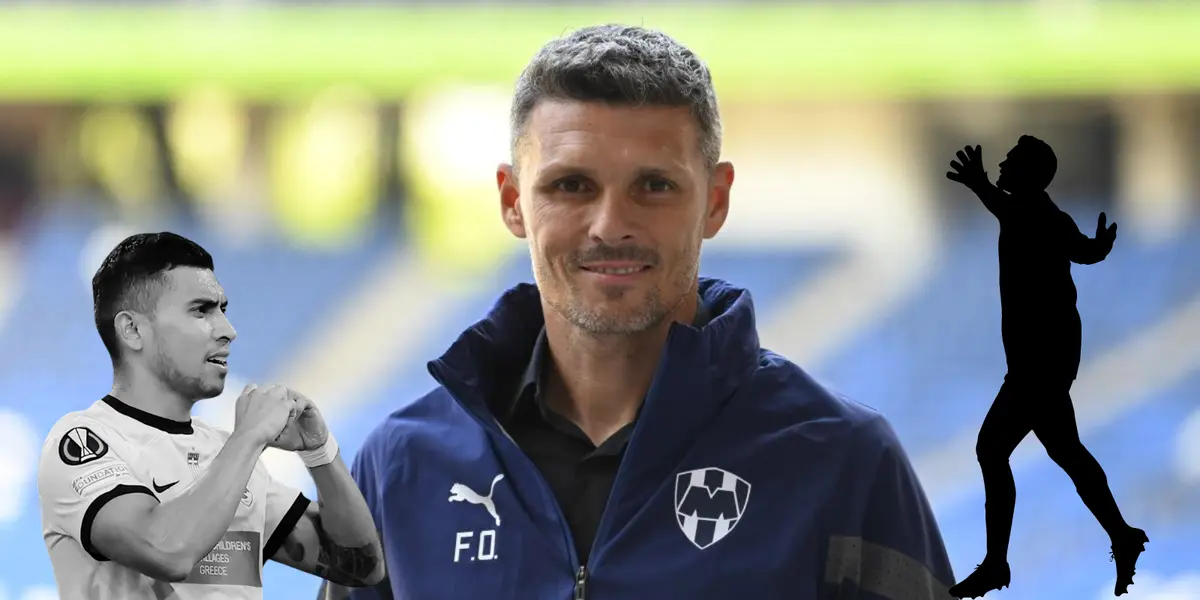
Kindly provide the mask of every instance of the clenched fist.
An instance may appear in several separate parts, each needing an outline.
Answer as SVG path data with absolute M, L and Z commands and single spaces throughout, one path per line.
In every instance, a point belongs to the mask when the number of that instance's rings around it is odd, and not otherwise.
M 285 387 L 276 384 L 261 388 L 254 384 L 248 384 L 236 401 L 234 432 L 246 431 L 259 443 L 270 444 L 281 434 L 289 423 L 294 420 L 298 412 L 297 403 Z
M 284 388 L 289 398 L 294 401 L 295 409 L 293 416 L 276 438 L 267 445 L 289 451 L 315 450 L 325 444 L 328 438 L 328 430 L 322 416 L 314 402 L 299 392 Z

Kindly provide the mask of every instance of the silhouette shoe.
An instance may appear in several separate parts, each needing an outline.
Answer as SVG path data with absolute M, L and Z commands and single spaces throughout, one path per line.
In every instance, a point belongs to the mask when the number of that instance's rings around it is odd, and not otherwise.
M 1129 585 L 1133 584 L 1136 562 L 1139 556 L 1145 549 L 1145 543 L 1149 542 L 1148 538 L 1143 530 L 1130 527 L 1122 536 L 1114 540 L 1111 548 L 1110 559 L 1116 563 L 1117 577 L 1114 593 L 1117 597 L 1127 593 Z
M 950 595 L 956 598 L 975 598 L 984 596 L 987 592 L 1000 589 L 1008 586 L 1011 578 L 1010 568 L 1007 562 L 991 561 L 985 558 L 972 574 L 948 590 Z

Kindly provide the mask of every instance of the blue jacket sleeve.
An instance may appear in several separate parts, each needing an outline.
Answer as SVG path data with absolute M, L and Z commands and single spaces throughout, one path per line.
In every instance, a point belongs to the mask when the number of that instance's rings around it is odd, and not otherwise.
M 844 536 L 832 538 L 827 576 L 842 582 L 840 598 L 858 600 L 950 600 L 948 589 L 954 582 L 954 576 L 936 520 L 923 489 L 908 458 L 890 425 L 881 417 L 868 426 L 873 440 L 881 449 L 861 522 L 861 537 Z

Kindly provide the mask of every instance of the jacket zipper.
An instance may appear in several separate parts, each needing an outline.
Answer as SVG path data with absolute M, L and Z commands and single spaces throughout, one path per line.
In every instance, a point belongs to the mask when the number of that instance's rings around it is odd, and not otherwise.
M 581 565 L 577 572 L 574 590 L 574 600 L 586 600 L 587 569 L 586 566 Z
M 586 600 L 587 572 L 587 565 L 580 564 L 575 574 L 575 580 L 573 600 Z M 538 478 L 542 478 L 544 484 L 548 488 L 541 473 L 537 471 L 536 465 L 524 453 L 499 421 L 493 417 L 492 422 L 500 431 L 518 450 L 526 459 Z M 568 532 L 567 546 L 569 554 L 574 561 L 578 563 L 578 558 Z M 561 522 L 565 524 L 566 520 L 561 508 L 555 500 L 555 507 L 558 512 Z M 554 497 L 552 492 L 550 497 Z

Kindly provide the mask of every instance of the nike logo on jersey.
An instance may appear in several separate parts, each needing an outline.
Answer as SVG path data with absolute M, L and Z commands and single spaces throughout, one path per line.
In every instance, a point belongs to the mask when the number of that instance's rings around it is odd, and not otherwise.
M 174 482 L 167 484 L 163 486 L 159 486 L 152 478 L 152 485 L 156 493 L 160 494 L 168 490 L 179 482 L 178 480 Z

